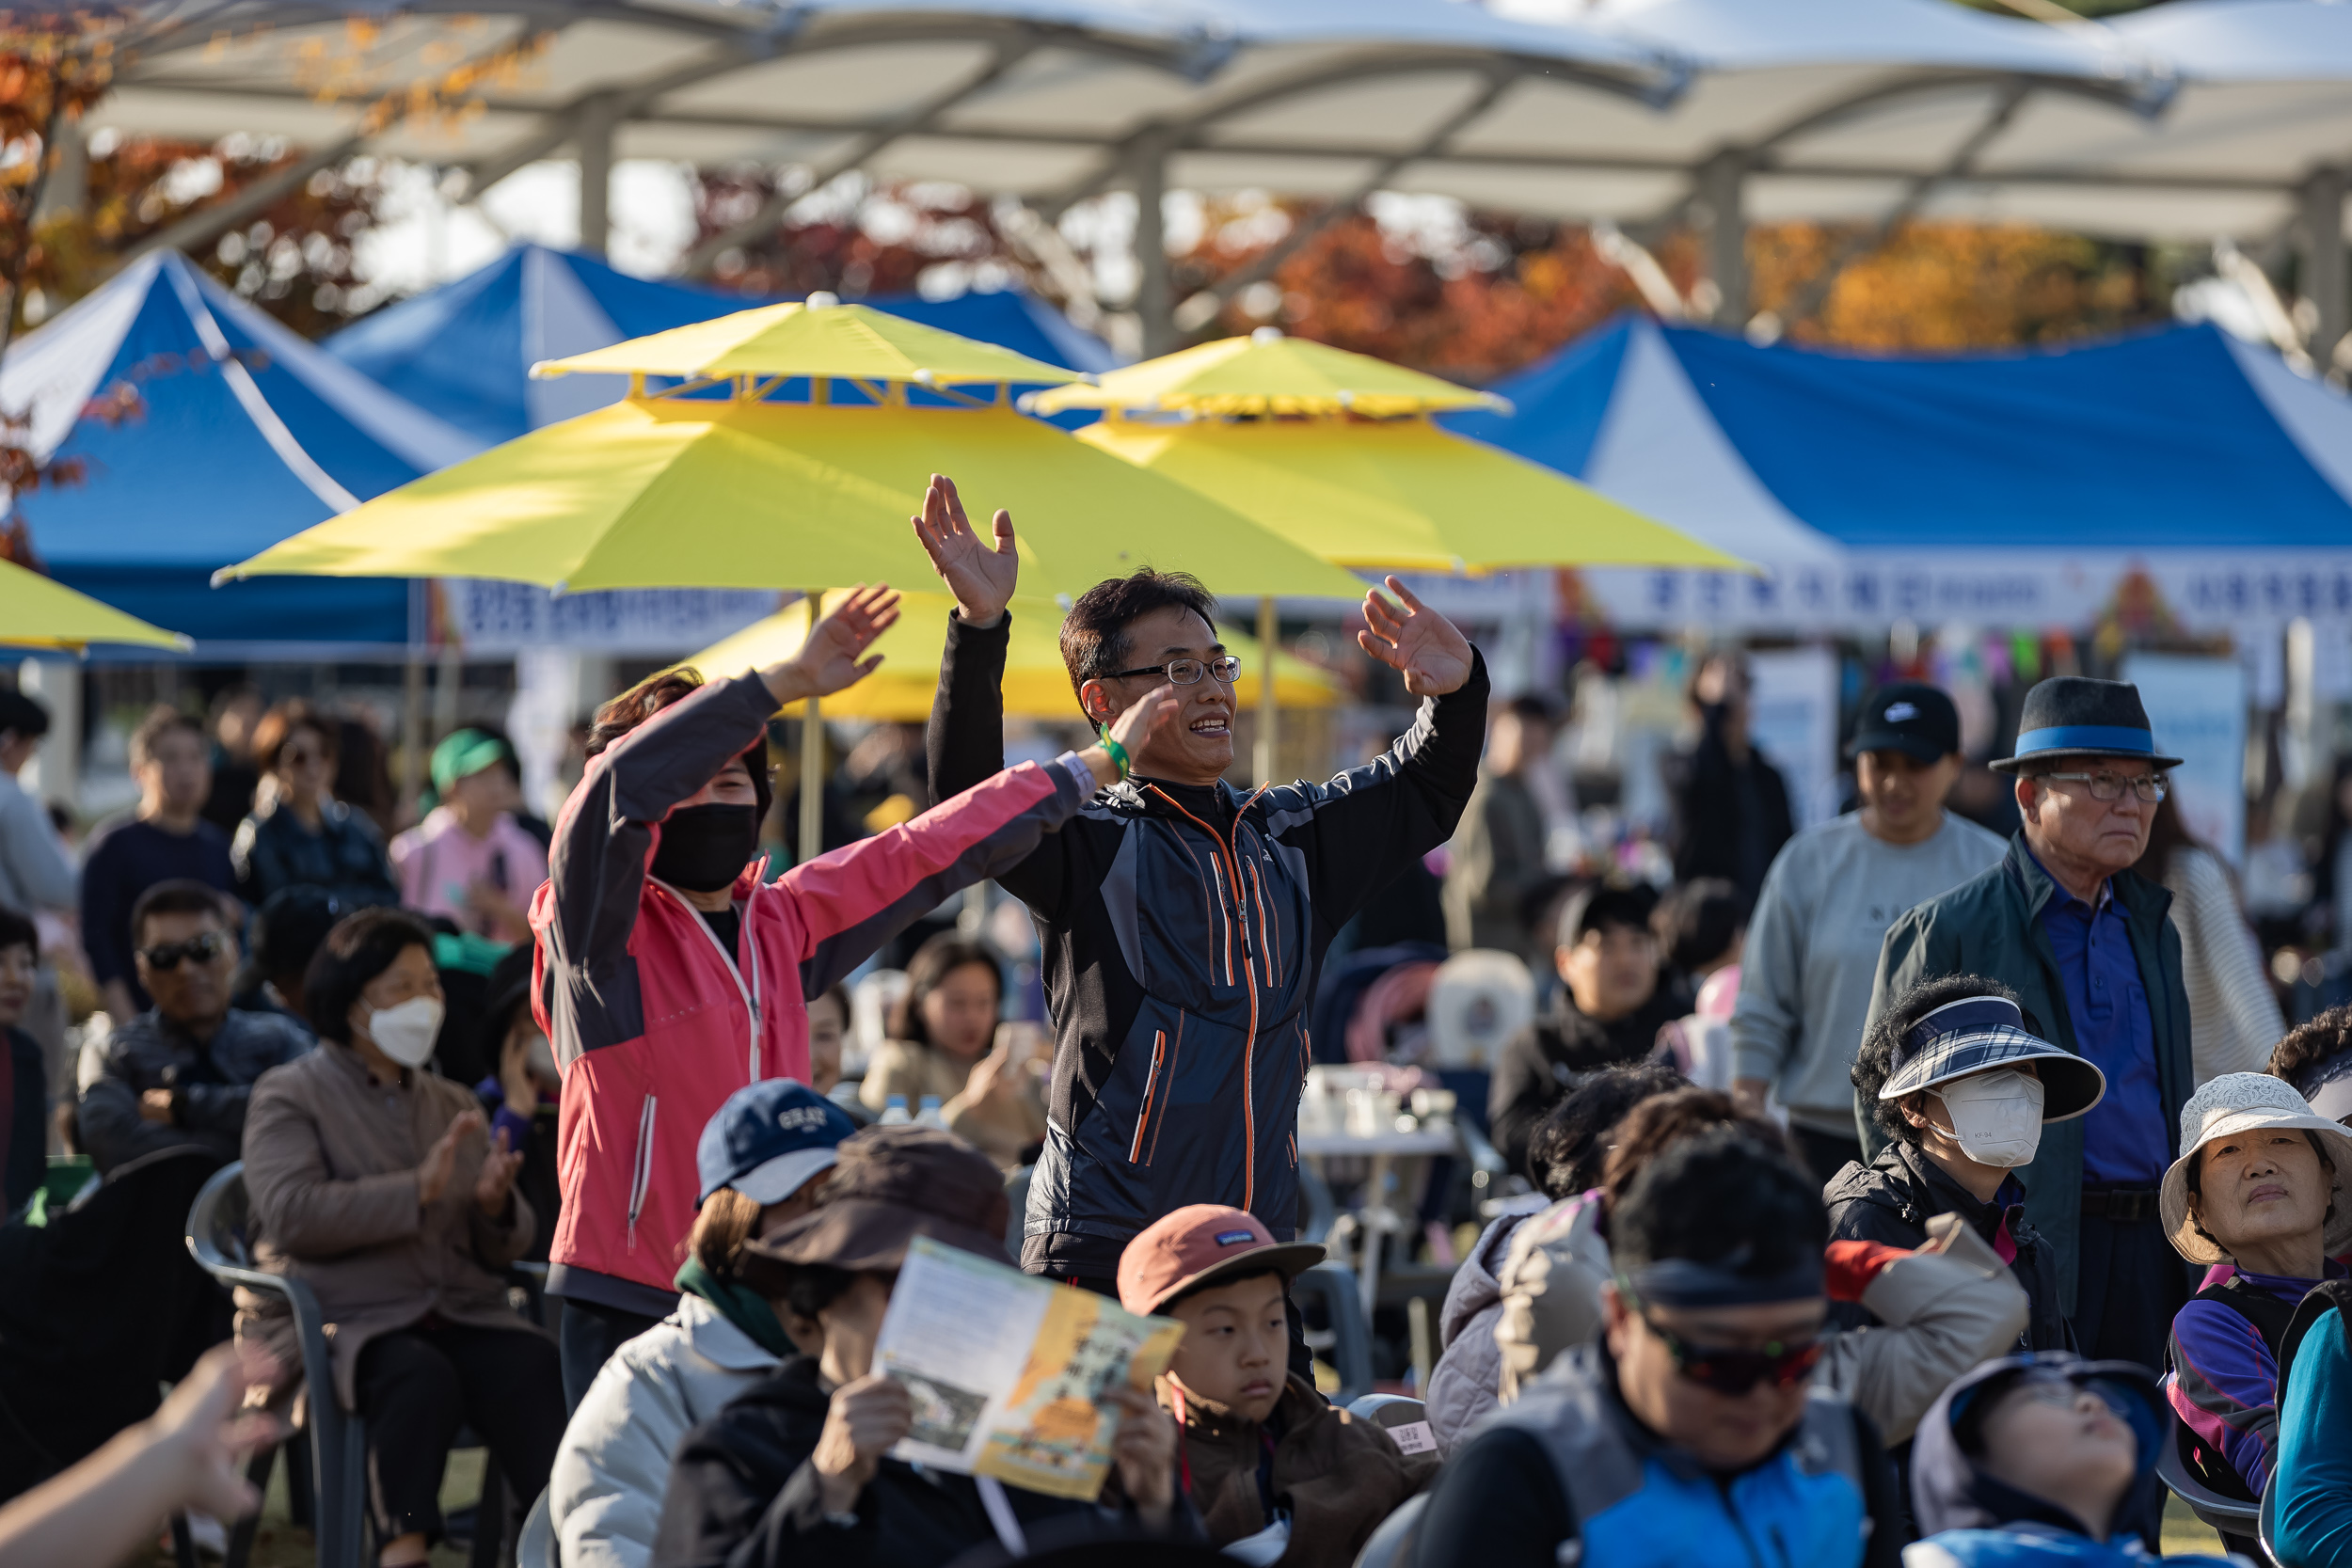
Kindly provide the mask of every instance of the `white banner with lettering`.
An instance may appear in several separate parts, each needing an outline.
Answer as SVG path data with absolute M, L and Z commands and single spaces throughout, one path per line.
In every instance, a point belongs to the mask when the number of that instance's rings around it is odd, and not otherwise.
M 784 596 L 778 591 L 675 588 L 613 590 L 561 594 L 532 585 L 477 579 L 444 579 L 441 585 L 449 629 L 469 657 L 494 656 L 545 648 L 566 648 L 626 656 L 669 657 L 689 655 L 777 610 Z

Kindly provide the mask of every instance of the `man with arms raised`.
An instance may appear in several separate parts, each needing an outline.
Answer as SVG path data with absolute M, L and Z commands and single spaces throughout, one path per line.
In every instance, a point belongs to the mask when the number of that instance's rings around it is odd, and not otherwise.
M 1059 640 L 1081 711 L 1100 730 L 1162 683 L 1171 683 L 1183 706 L 1129 758 L 1131 776 L 1095 796 L 1064 831 L 999 879 L 1037 918 L 1056 1040 L 1046 1143 L 1030 1188 L 1022 1266 L 1112 1294 L 1123 1246 L 1154 1219 L 1192 1203 L 1226 1204 L 1256 1214 L 1278 1241 L 1295 1235 L 1298 1191 L 1294 1127 L 1311 1044 L 1306 1026 L 1321 958 L 1337 929 L 1414 860 L 1450 837 L 1475 784 L 1488 689 L 1483 661 L 1455 627 L 1389 578 L 1403 607 L 1368 594 L 1359 642 L 1424 701 L 1414 726 L 1387 754 L 1329 782 L 1234 790 L 1223 778 L 1232 762 L 1235 665 L 1217 638 L 1210 594 L 1191 578 L 1147 569 L 1096 585 L 1072 606 Z M 1002 767 L 1001 678 L 1017 564 L 1009 515 L 995 513 L 993 546 L 970 526 L 951 482 L 935 476 L 914 528 L 956 599 L 928 737 L 930 789 L 944 800 Z

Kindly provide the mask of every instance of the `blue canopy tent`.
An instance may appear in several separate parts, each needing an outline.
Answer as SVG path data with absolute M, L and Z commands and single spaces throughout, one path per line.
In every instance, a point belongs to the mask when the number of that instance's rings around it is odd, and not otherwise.
M 771 302 L 687 283 L 632 277 L 588 255 L 521 244 L 484 269 L 377 311 L 325 341 L 326 350 L 358 371 L 488 443 L 502 441 L 612 402 L 627 391 L 624 377 L 574 375 L 536 383 L 528 378 L 531 365 Z M 1114 363 L 1105 345 L 1073 326 L 1054 309 L 1019 293 L 1002 292 L 934 301 L 898 295 L 867 299 L 872 307 L 1069 368 L 1094 372 Z
M 369 381 L 224 289 L 175 251 L 147 256 L 14 346 L 0 372 L 0 406 L 30 412 L 29 444 L 38 454 L 79 458 L 87 466 L 85 484 L 26 496 L 21 504 L 35 546 L 57 579 L 149 621 L 193 636 L 197 657 L 284 657 L 304 645 L 405 644 L 418 623 L 410 583 L 394 579 L 275 578 L 211 588 L 211 572 L 376 495 L 481 450 L 482 444 Z M 128 388 L 137 396 L 129 415 L 114 423 L 93 415 L 92 404 Z
M 1517 411 L 1449 417 L 1451 427 L 1571 474 L 1622 501 L 1769 569 L 1762 580 L 1696 573 L 1589 572 L 1586 585 L 1621 625 L 1866 629 L 1901 620 L 2029 626 L 2089 625 L 2125 593 L 2151 588 L 2179 626 L 2203 631 L 2272 626 L 2296 615 L 2352 622 L 2352 401 L 2210 325 L 2176 326 L 2052 350 L 1892 356 L 1750 343 L 1724 333 L 1624 317 L 1496 387 Z

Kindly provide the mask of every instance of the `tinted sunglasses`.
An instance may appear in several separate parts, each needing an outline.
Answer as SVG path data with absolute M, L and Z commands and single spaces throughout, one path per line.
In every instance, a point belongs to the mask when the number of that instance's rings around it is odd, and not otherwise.
M 200 964 L 212 962 L 227 949 L 227 939 L 218 933 L 206 932 L 183 941 L 158 944 L 139 950 L 141 956 L 153 970 L 167 972 L 177 968 L 183 958 L 190 958 Z
M 1666 1346 L 1680 1375 L 1713 1391 L 1729 1396 L 1745 1395 L 1760 1382 L 1770 1381 L 1775 1387 L 1786 1388 L 1807 1378 L 1820 1358 L 1824 1348 L 1819 1338 L 1788 1343 L 1768 1340 L 1760 1349 L 1735 1349 L 1696 1345 L 1687 1342 L 1645 1313 L 1643 1322 Z

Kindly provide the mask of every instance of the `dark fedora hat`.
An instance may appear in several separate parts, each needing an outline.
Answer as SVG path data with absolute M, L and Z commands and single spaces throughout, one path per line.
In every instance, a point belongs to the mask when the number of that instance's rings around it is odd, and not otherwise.
M 739 1267 L 747 1283 L 766 1294 L 781 1294 L 794 1267 L 819 1264 L 850 1272 L 895 1272 L 918 1235 L 1009 1265 L 1005 1243 L 1009 1211 L 1002 1177 L 994 1164 L 970 1145 L 944 1131 L 912 1124 L 865 1129 L 838 1144 L 832 1174 L 814 1209 L 774 1233 L 748 1243 Z
M 2014 772 L 2026 761 L 2090 756 L 2140 759 L 2160 769 L 2180 766 L 2183 758 L 2159 753 L 2137 687 L 2127 683 L 2061 675 L 2040 682 L 2027 692 L 2023 706 L 2014 755 L 1989 763 L 1995 771 Z

